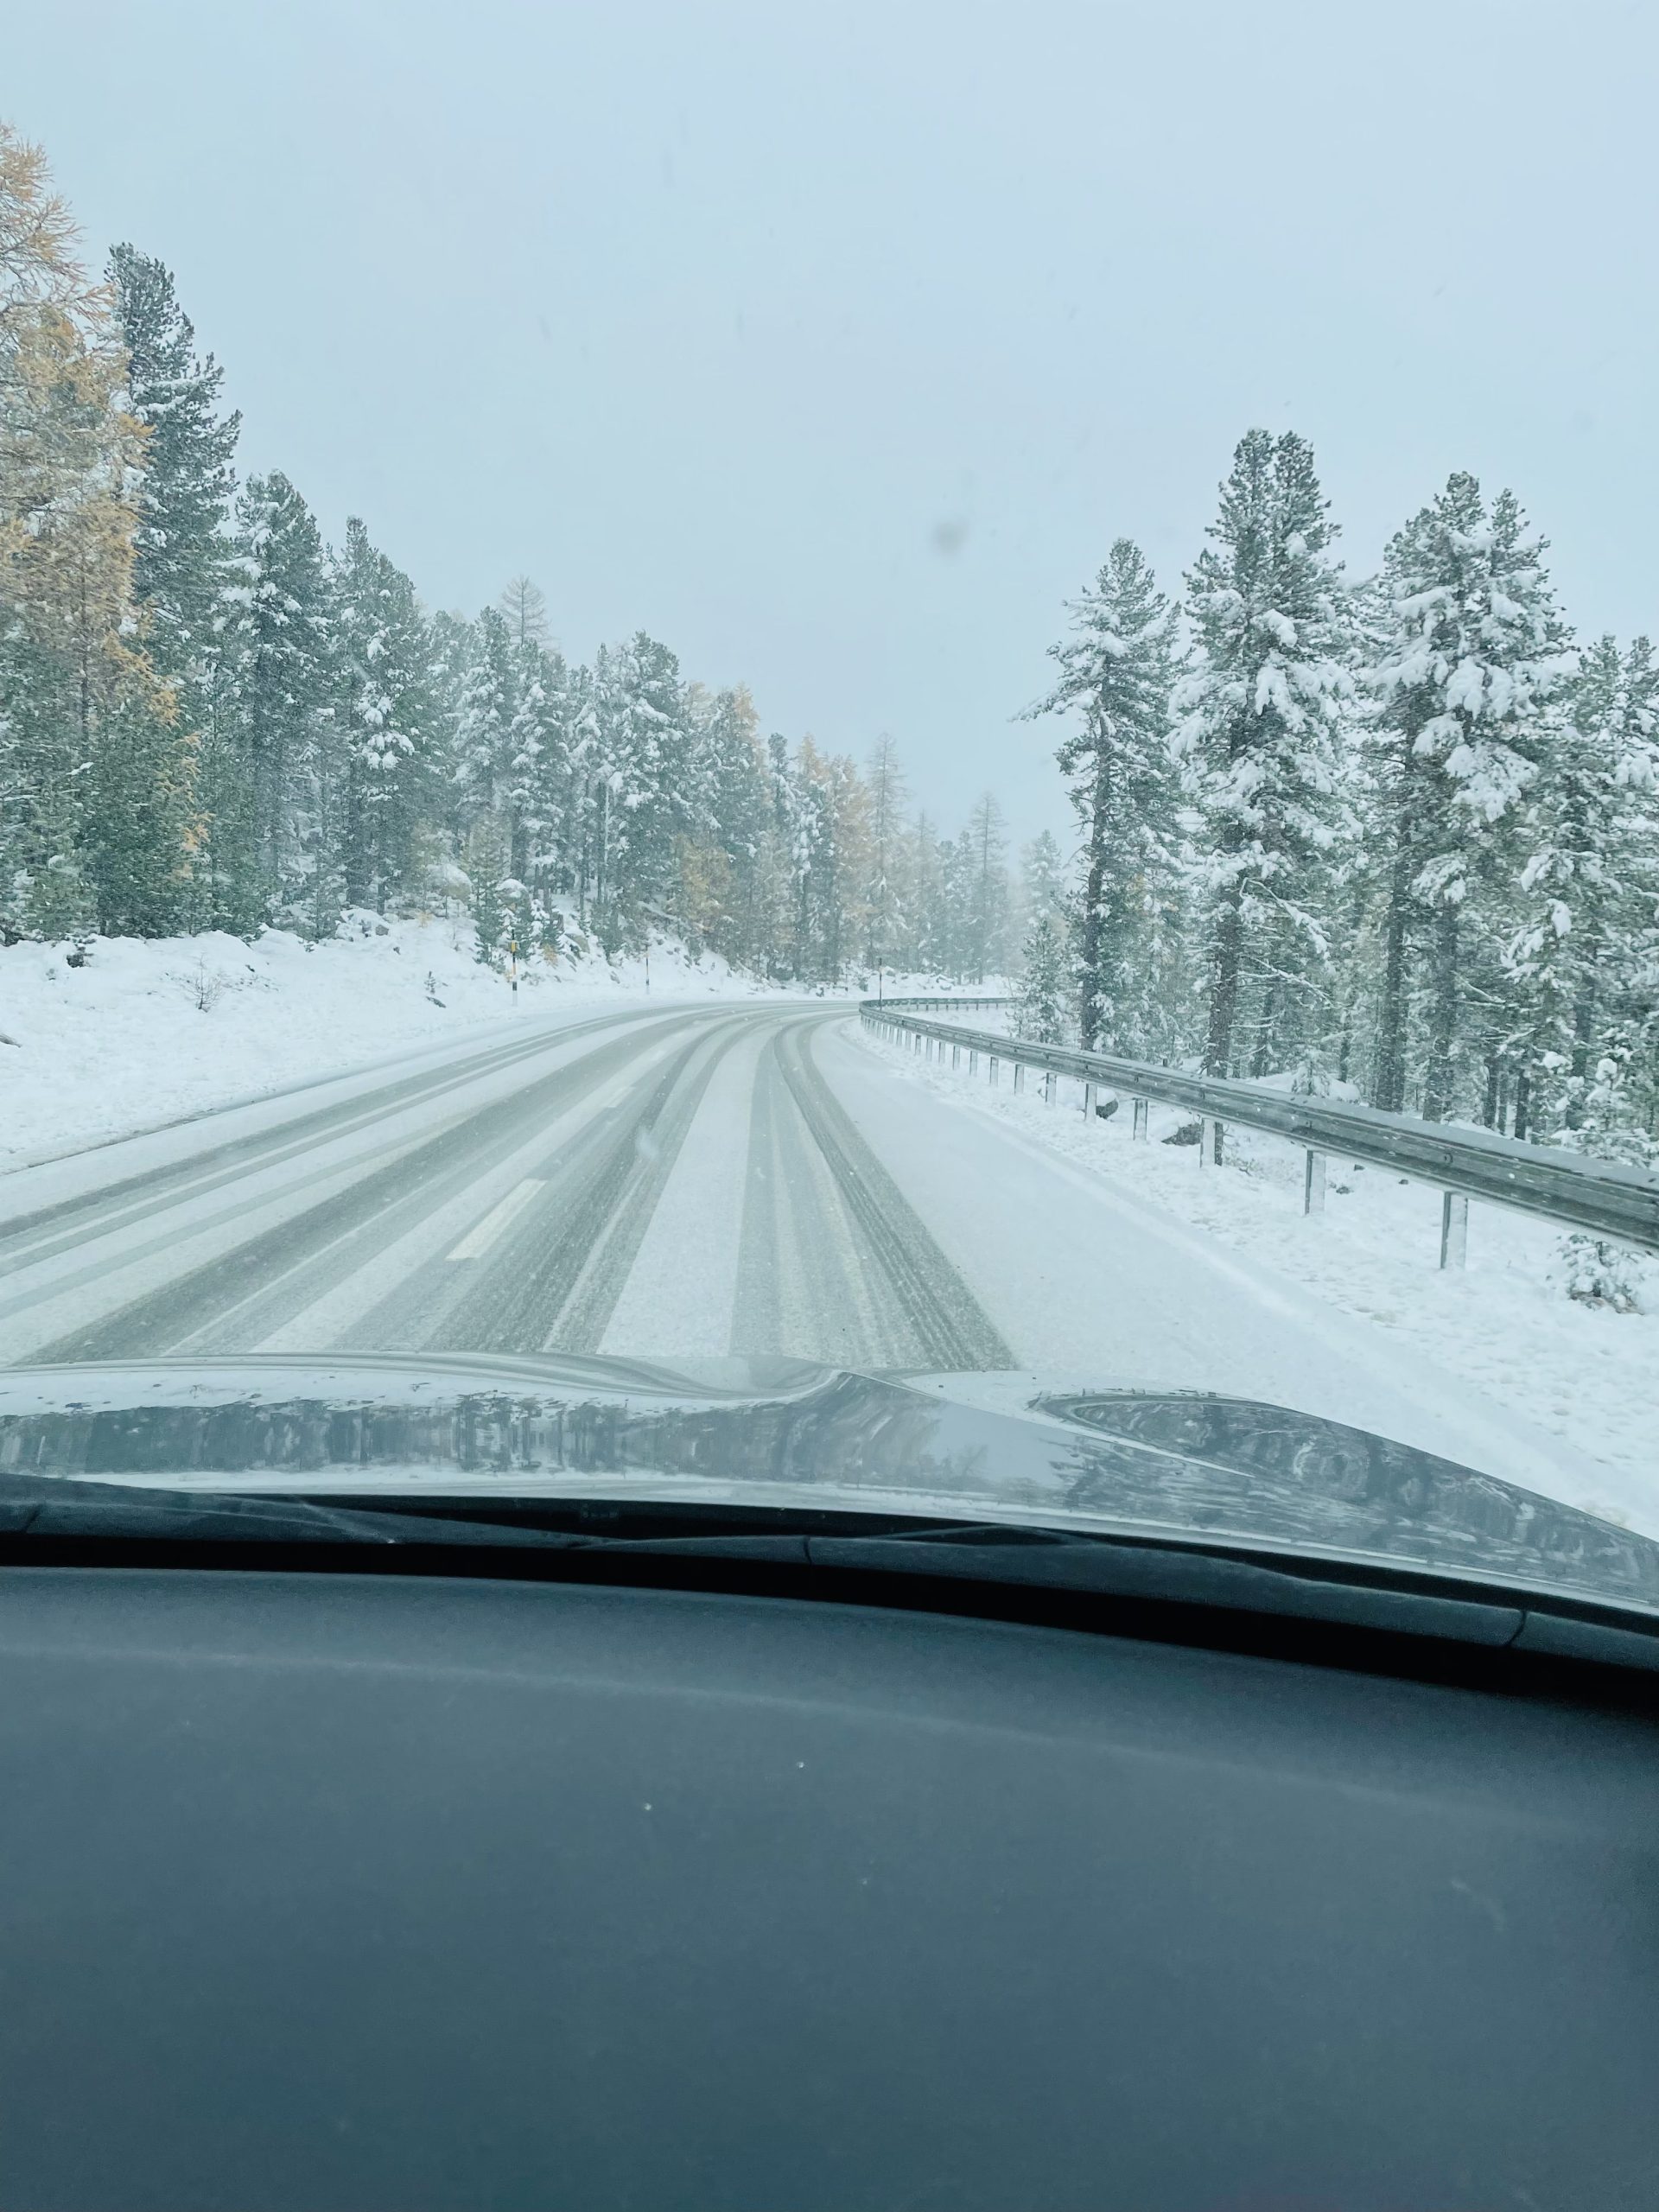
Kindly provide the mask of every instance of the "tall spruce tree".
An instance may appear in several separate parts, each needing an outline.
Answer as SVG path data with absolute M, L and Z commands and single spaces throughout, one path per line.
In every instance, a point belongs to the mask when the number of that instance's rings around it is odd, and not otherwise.
M 1178 851 L 1176 776 L 1169 747 L 1172 612 L 1139 548 L 1125 537 L 1116 541 L 1094 582 L 1071 607 L 1071 634 L 1049 649 L 1061 672 L 1052 690 L 1028 714 L 1071 714 L 1076 724 L 1056 751 L 1082 836 L 1083 874 L 1078 916 L 1079 1035 L 1085 1050 L 1106 1037 L 1121 1042 L 1130 1027 L 1130 979 L 1139 944 L 1168 887 Z
M 602 932 L 610 944 L 642 936 L 646 909 L 665 912 L 677 874 L 677 841 L 696 818 L 686 782 L 692 753 L 690 718 L 676 655 L 642 631 L 604 658 L 600 702 L 603 862 Z
M 1271 1052 L 1279 1036 L 1306 1022 L 1325 951 L 1329 863 L 1340 826 L 1340 747 L 1348 694 L 1344 590 L 1329 550 L 1336 534 L 1306 440 L 1255 429 L 1239 442 L 1207 546 L 1186 581 L 1194 654 L 1175 692 L 1176 735 L 1205 833 L 1198 874 L 1209 919 L 1208 1005 L 1203 1060 L 1209 1073 L 1227 1074 L 1234 1069 L 1243 995 L 1253 991 L 1258 1039 Z
M 317 524 L 299 493 L 283 474 L 250 477 L 237 503 L 237 544 L 240 570 L 227 640 L 251 797 L 253 845 L 266 912 L 315 926 L 326 841 L 337 826 L 339 785 L 332 759 L 334 680 L 334 613 L 331 580 Z
M 172 276 L 163 264 L 124 243 L 114 247 L 109 265 L 119 330 L 127 355 L 126 405 L 144 432 L 142 475 L 137 487 L 133 594 L 147 618 L 146 645 L 158 671 L 178 689 L 191 728 L 201 718 L 194 695 L 206 681 L 223 619 L 231 556 L 227 531 L 240 413 L 220 414 L 223 372 L 212 355 L 197 353 L 193 325 L 178 304 Z
M 980 982 L 1007 967 L 1008 957 L 1007 929 L 1009 902 L 1007 862 L 1007 832 L 1001 809 L 993 792 L 984 791 L 971 810 L 965 834 L 970 856 L 964 886 L 967 899 L 963 965 L 974 982 Z
M 706 698 L 696 725 L 694 754 L 699 763 L 695 779 L 702 816 L 681 873 L 693 874 L 694 882 L 684 887 L 682 911 L 690 911 L 693 887 L 701 903 L 699 933 L 734 962 L 764 965 L 770 951 L 768 918 L 772 906 L 769 878 L 770 798 L 756 713 L 747 689 L 738 685 Z
M 1638 887 L 1656 827 L 1652 792 L 1659 777 L 1659 681 L 1647 639 L 1637 639 L 1627 656 L 1605 635 L 1588 649 L 1553 721 L 1548 750 L 1523 804 L 1520 837 L 1528 855 L 1520 877 L 1521 921 L 1505 950 L 1505 965 L 1528 1018 L 1529 1062 L 1549 1080 L 1538 1119 L 1552 1121 L 1557 1109 L 1569 1128 L 1580 1126 L 1601 1030 L 1625 1010 L 1620 1001 L 1630 969 L 1633 930 L 1643 917 Z
M 1051 831 L 1041 831 L 1023 848 L 1020 856 L 1020 899 L 1027 925 L 1044 913 L 1054 914 L 1064 910 L 1067 902 L 1066 870 L 1058 843 Z
M 871 871 L 866 895 L 868 915 L 865 959 L 868 965 L 891 961 L 904 921 L 900 888 L 906 787 L 896 747 L 888 734 L 881 733 L 872 749 L 868 771 Z
M 143 430 L 143 467 L 137 486 L 133 588 L 147 653 L 173 694 L 172 742 L 158 743 L 130 721 L 112 747 L 103 772 L 134 791 L 134 824 L 144 820 L 168 894 L 138 901 L 147 912 L 180 916 L 180 843 L 190 843 L 187 910 L 194 925 L 246 931 L 255 927 L 260 912 L 245 749 L 229 688 L 223 645 L 233 563 L 229 524 L 239 413 L 221 413 L 223 372 L 211 353 L 198 353 L 192 323 L 178 303 L 172 275 L 161 262 L 121 243 L 111 253 L 110 288 L 127 358 L 125 406 Z M 99 869 L 120 873 L 133 895 L 147 871 L 106 836 Z
M 334 564 L 334 636 L 337 715 L 346 780 L 341 866 L 344 899 L 350 906 L 372 906 L 384 913 L 391 897 L 409 887 L 415 871 L 420 817 L 433 802 L 431 641 L 411 581 L 372 543 L 363 521 L 350 518 L 343 551 Z
M 499 872 L 510 874 L 512 832 L 507 824 L 514 725 L 518 709 L 520 664 L 505 618 L 495 607 L 486 607 L 480 613 L 466 646 L 466 668 L 459 690 L 454 734 L 452 779 L 455 794 L 457 834 L 467 843 L 477 831 L 489 842 Z
M 1381 1027 L 1376 1101 L 1397 1107 L 1403 1090 L 1405 897 L 1423 914 L 1429 942 L 1428 1016 L 1421 1111 L 1430 1120 L 1444 1119 L 1453 1109 L 1464 1052 L 1465 995 L 1478 938 L 1477 908 L 1509 897 L 1523 861 L 1511 834 L 1520 802 L 1545 758 L 1572 660 L 1541 561 L 1543 544 L 1531 535 L 1512 493 L 1502 493 L 1488 509 L 1474 477 L 1459 472 L 1390 543 L 1386 574 L 1391 607 L 1390 633 L 1372 677 L 1395 755 L 1391 783 L 1395 860 L 1390 927 L 1400 931 L 1401 980 L 1389 982 Z

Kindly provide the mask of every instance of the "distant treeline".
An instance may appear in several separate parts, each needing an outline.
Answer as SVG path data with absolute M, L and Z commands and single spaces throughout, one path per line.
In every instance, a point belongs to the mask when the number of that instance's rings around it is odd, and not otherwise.
M 282 474 L 236 477 L 239 417 L 222 404 L 223 371 L 200 351 L 166 268 L 124 245 L 95 284 L 39 150 L 0 129 L 0 940 L 287 925 L 325 936 L 347 909 L 467 904 L 486 960 L 585 938 L 620 950 L 661 927 L 775 977 L 837 979 L 877 963 L 977 979 L 1007 963 L 1012 903 L 1001 812 L 988 794 L 954 838 L 909 811 L 894 747 L 879 741 L 867 766 L 760 730 L 748 693 L 687 682 L 668 646 L 641 632 L 575 666 L 553 644 L 543 594 L 521 577 L 474 620 L 431 611 L 356 518 L 331 550 L 301 494 Z M 1039 885 L 1052 885 L 1058 856 L 1050 840 L 1031 857 Z

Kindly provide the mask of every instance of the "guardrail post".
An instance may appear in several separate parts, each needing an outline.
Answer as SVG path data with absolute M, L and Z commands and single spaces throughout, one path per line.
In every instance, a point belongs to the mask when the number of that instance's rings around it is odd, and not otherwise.
M 1443 1192 L 1440 1264 L 1442 1268 L 1464 1267 L 1466 1263 L 1468 1197 L 1449 1190 Z
M 991 1085 L 998 1085 L 1000 1079 L 1000 1065 L 998 1058 L 995 1056 L 988 1056 L 988 1081 Z
M 1322 1216 L 1325 1211 L 1326 1171 L 1325 1155 L 1310 1149 L 1305 1154 L 1304 1213 L 1308 1216 Z
M 1224 1124 L 1217 1119 L 1211 1122 L 1213 1150 L 1212 1160 L 1215 1164 L 1221 1164 L 1224 1154 Z
M 970 1076 L 976 1074 L 979 1056 L 976 1049 L 970 1048 L 969 1055 L 969 1072 Z
M 960 1067 L 960 1057 L 961 1048 L 959 1045 L 953 1044 L 951 1049 L 951 1068 L 954 1072 Z
M 1132 1139 L 1145 1141 L 1148 1140 L 1149 1104 L 1144 1097 L 1135 1097 L 1132 1102 Z
M 1024 1064 L 1017 1060 L 1014 1063 L 1013 1088 L 1016 1095 L 1021 1093 L 1024 1089 L 1026 1071 Z
M 1045 1071 L 1044 1083 L 1044 1097 L 1046 1104 L 1052 1105 L 1055 1100 L 1056 1090 L 1056 1077 L 1052 1070 Z
M 1084 1084 L 1083 1113 L 1086 1121 L 1092 1122 L 1096 1109 L 1096 1085 L 1092 1081 L 1085 1080 Z
M 1210 1116 L 1199 1116 L 1198 1162 L 1201 1166 L 1206 1163 L 1209 1147 L 1211 1124 Z

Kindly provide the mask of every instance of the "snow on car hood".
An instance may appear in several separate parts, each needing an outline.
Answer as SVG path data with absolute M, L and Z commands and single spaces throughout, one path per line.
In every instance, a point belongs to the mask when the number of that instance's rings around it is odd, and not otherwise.
M 661 1500 L 944 1516 L 1355 1560 L 1538 1587 L 1659 1612 L 1659 1543 L 1492 1477 L 1342 1424 L 1235 1397 L 1099 1388 L 1033 1375 L 915 1375 L 843 1371 L 787 1359 L 732 1359 L 674 1365 L 597 1358 L 328 1357 L 308 1360 L 252 1357 L 15 1370 L 0 1373 L 0 1480 L 48 1477 L 222 1493 L 501 1495 Z

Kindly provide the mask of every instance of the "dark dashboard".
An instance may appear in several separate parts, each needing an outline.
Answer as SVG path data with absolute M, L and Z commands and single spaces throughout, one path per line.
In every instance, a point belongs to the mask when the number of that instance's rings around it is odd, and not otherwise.
M 1458 1678 L 954 1613 L 740 1592 L 421 1574 L 12 1565 L 0 1571 L 0 2202 L 22 2212 L 545 2207 L 1096 2207 L 1159 2212 L 1650 2208 L 1659 2198 L 1659 1739 L 1650 1703 Z

